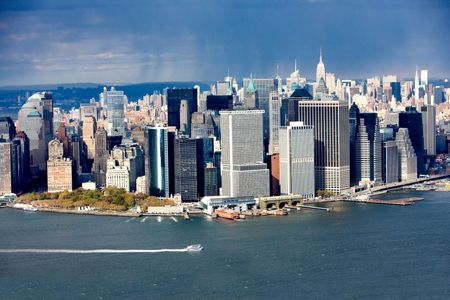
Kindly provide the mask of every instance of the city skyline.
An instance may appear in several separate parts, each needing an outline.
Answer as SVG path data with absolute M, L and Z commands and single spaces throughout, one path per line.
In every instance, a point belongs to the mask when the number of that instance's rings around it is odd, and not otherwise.
M 118 1 L 92 1 L 86 4 L 68 0 L 63 3 L 13 1 L 3 3 L 0 9 L 0 42 L 5 46 L 0 49 L 0 86 L 78 82 L 125 82 L 130 83 L 156 81 L 208 81 L 222 77 L 229 70 L 231 76 L 243 78 L 251 72 L 257 77 L 274 77 L 278 71 L 283 78 L 293 71 L 295 59 L 302 75 L 312 80 L 322 47 L 324 61 L 328 71 L 334 72 L 339 79 L 357 79 L 386 74 L 396 74 L 404 78 L 413 78 L 416 65 L 430 71 L 430 78 L 446 78 L 450 65 L 447 55 L 450 45 L 444 37 L 449 35 L 450 21 L 446 17 L 450 11 L 450 5 L 444 1 L 374 1 L 368 2 L 320 0 L 286 1 L 241 3 L 236 1 L 195 1 L 188 3 L 177 1 L 136 1 L 129 7 Z

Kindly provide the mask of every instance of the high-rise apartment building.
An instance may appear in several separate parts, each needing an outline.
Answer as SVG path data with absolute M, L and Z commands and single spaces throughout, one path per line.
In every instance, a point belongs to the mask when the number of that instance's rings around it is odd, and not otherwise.
M 280 138 L 280 185 L 282 194 L 290 194 L 301 195 L 306 198 L 313 198 L 315 194 L 315 182 L 314 159 L 314 130 L 313 126 L 303 124 L 303 122 L 290 122 L 290 126 L 281 127 L 279 132 Z
M 264 196 L 269 195 L 269 171 L 265 163 L 263 163 L 264 156 L 263 137 L 262 131 L 264 110 L 244 110 L 240 111 L 220 111 L 220 122 L 222 141 L 221 167 L 222 169 L 222 182 L 223 194 L 229 196 Z

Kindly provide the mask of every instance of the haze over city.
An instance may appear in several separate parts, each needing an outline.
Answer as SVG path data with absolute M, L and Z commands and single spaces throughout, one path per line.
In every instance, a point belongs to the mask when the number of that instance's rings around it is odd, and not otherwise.
M 79 82 L 101 82 L 128 83 L 154 81 L 184 81 L 189 80 L 208 81 L 221 78 L 230 70 L 230 75 L 241 78 L 252 72 L 259 77 L 274 76 L 278 64 L 280 75 L 284 77 L 293 71 L 295 58 L 302 74 L 312 79 L 321 47 L 327 67 L 341 78 L 361 79 L 376 75 L 395 74 L 404 78 L 413 78 L 416 65 L 429 70 L 431 78 L 447 78 L 449 67 L 450 6 L 445 0 L 419 1 L 360 1 L 308 0 L 252 1 L 244 3 L 240 1 L 114 1 L 24 1 L 2 1 L 0 9 L 0 86 L 9 85 Z

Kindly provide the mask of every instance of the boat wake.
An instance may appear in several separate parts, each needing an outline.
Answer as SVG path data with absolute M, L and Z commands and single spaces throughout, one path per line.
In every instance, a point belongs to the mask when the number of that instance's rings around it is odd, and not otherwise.
M 72 254 L 109 254 L 120 253 L 124 254 L 129 253 L 153 253 L 176 252 L 195 252 L 202 251 L 203 247 L 196 245 L 190 245 L 185 248 L 175 249 L 113 249 L 92 249 L 88 250 L 76 249 L 0 249 L 0 253 L 40 253 L 47 254 L 51 253 Z

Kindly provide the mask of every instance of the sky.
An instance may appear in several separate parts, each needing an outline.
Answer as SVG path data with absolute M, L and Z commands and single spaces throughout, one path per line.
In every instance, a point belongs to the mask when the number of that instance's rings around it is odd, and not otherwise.
M 447 78 L 450 74 L 450 0 L 270 0 L 91 0 L 0 0 L 0 86 L 11 85 L 88 82 L 101 83 L 131 83 L 155 81 L 213 81 L 222 79 L 227 74 L 241 78 L 253 73 L 255 77 L 273 77 L 279 65 L 279 75 L 285 77 L 293 71 L 295 58 L 302 75 L 313 80 L 321 47 L 326 69 L 342 79 L 358 79 L 395 73 L 401 78 L 413 78 L 416 65 L 429 71 L 429 78 Z

